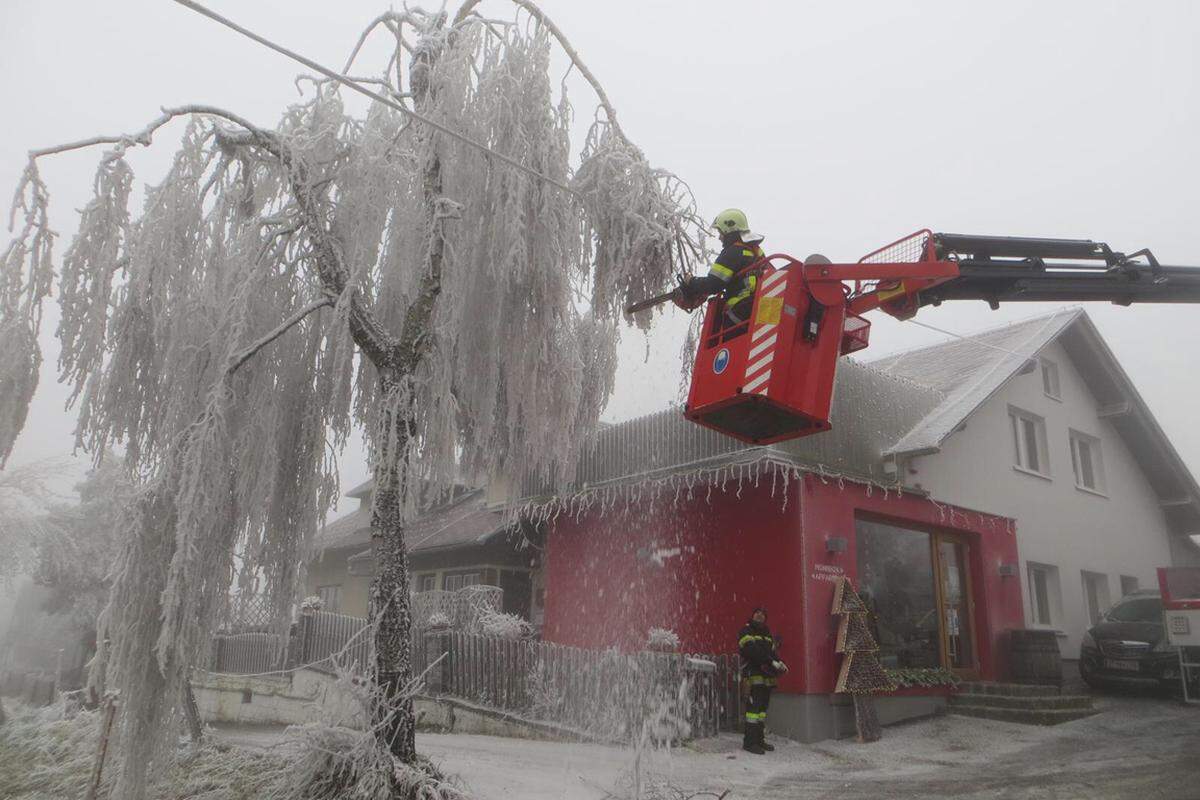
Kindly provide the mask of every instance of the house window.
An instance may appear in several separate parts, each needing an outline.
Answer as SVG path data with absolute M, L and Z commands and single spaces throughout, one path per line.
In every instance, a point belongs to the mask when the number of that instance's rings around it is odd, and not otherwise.
M 450 591 L 455 591 L 471 585 L 478 585 L 481 581 L 481 574 L 476 572 L 446 575 L 443 580 L 443 589 Z
M 1108 590 L 1107 578 L 1104 574 L 1082 571 L 1082 577 L 1085 605 L 1091 625 L 1095 625 L 1100 622 L 1102 614 L 1110 605 Z
M 1035 625 L 1050 626 L 1055 624 L 1061 605 L 1061 596 L 1057 568 L 1050 565 L 1028 562 L 1027 568 L 1031 623 Z
M 437 579 L 436 573 L 420 574 L 417 579 L 417 592 L 423 592 L 431 591 L 436 589 Z
M 340 611 L 340 602 L 341 584 L 333 585 L 318 586 L 317 591 L 317 595 L 322 601 L 322 610 L 327 612 L 336 613 Z
M 1072 461 L 1076 484 L 1080 488 L 1102 493 L 1105 489 L 1105 482 L 1104 471 L 1099 439 L 1073 430 L 1070 433 L 1070 441 Z
M 1045 476 L 1049 475 L 1049 460 L 1047 451 L 1045 422 L 1042 417 L 1011 407 L 1009 411 L 1013 434 L 1015 467 Z
M 859 593 L 870 611 L 874 634 L 880 646 L 880 659 L 884 666 L 896 668 L 941 666 L 938 604 L 930 533 L 859 519 L 856 528 Z
M 1121 594 L 1124 596 L 1131 594 L 1137 591 L 1139 587 L 1139 583 L 1138 578 L 1130 576 L 1122 575 L 1120 577 Z
M 1041 366 L 1044 394 L 1052 399 L 1061 400 L 1059 373 L 1057 365 L 1053 362 L 1045 359 L 1041 359 Z

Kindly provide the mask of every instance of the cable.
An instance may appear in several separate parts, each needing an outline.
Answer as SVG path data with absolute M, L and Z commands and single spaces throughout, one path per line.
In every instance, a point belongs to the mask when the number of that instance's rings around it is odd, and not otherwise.
M 974 337 L 962 335 L 924 323 L 911 319 L 903 320 L 903 321 L 949 336 L 987 348 L 1026 359 L 1032 357 L 1028 354 L 1010 350 L 983 342 Z
M 578 197 L 581 195 L 567 185 L 484 145 L 388 98 L 347 77 L 238 25 L 231 20 L 205 7 L 194 0 L 174 0 L 179 4 L 208 17 L 213 20 L 354 90 L 460 141 L 502 161 L 518 170 Z

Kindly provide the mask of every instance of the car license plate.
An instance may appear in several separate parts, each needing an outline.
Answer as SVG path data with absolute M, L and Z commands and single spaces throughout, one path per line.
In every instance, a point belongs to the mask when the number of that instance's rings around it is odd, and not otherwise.
M 1134 660 L 1123 660 L 1105 659 L 1105 666 L 1109 669 L 1127 671 L 1139 671 L 1139 663 Z

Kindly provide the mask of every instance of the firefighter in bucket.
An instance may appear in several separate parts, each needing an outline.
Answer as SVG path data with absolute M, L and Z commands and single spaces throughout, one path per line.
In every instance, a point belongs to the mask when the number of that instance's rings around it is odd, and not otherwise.
M 751 313 L 758 278 L 754 275 L 738 275 L 740 271 L 764 256 L 761 244 L 764 237 L 751 232 L 745 212 L 731 207 L 717 215 L 711 226 L 718 231 L 723 249 L 706 276 L 688 278 L 680 287 L 683 301 L 679 304 L 688 310 L 694 309 L 712 295 L 722 294 L 725 301 L 726 322 L 729 327 L 746 321 Z
M 765 741 L 765 727 L 771 692 L 777 683 L 777 676 L 787 671 L 787 666 L 778 658 L 775 640 L 767 626 L 767 612 L 765 608 L 759 607 L 754 609 L 750 619 L 739 633 L 738 648 L 742 664 L 742 693 L 746 708 L 745 715 L 743 749 L 758 755 L 775 749 Z

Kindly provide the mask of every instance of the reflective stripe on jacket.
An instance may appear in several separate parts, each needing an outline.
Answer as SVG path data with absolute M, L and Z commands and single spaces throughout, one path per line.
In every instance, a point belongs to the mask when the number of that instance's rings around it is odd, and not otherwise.
M 745 275 L 739 278 L 735 278 L 738 272 L 764 256 L 760 245 L 735 242 L 724 248 L 709 270 L 709 276 L 718 278 L 725 286 L 723 294 L 728 307 L 734 306 L 753 295 L 757 285 L 757 275 Z
M 751 621 L 739 632 L 738 648 L 742 663 L 743 674 L 747 677 L 751 685 L 763 685 L 772 686 L 776 685 L 775 670 L 772 662 L 777 659 L 774 639 L 766 625 Z

